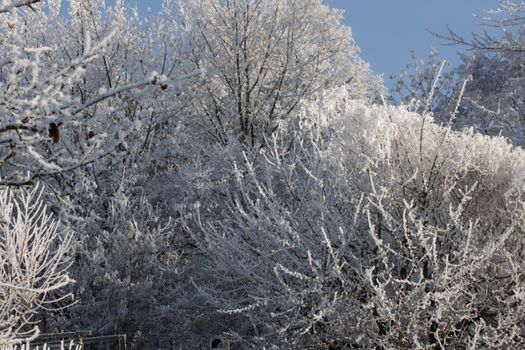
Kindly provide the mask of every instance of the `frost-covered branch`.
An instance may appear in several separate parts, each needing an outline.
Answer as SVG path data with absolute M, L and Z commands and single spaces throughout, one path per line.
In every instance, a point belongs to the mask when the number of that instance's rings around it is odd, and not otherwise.
M 4 13 L 9 12 L 14 9 L 26 6 L 29 6 L 36 3 L 40 2 L 42 0 L 16 0 L 11 3 L 7 5 L 3 5 L 0 9 L 0 13 Z
M 72 250 L 72 234 L 61 227 L 59 222 L 52 218 L 42 200 L 42 189 L 39 185 L 28 191 L 5 189 L 0 189 L 0 260 L 1 264 L 0 275 L 0 345 L 6 345 L 23 341 L 26 338 L 32 337 L 32 333 L 38 334 L 38 327 L 34 326 L 32 319 L 36 313 L 54 303 L 71 297 L 71 295 L 60 296 L 60 290 L 73 282 L 67 271 L 71 264 L 70 258 Z M 29 333 L 27 327 L 35 327 Z

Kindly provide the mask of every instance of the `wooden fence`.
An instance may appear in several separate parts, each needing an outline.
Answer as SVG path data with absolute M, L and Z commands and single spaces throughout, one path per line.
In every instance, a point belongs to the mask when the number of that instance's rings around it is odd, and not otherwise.
M 111 335 L 93 335 L 88 331 L 83 332 L 53 333 L 42 334 L 36 339 L 27 344 L 17 345 L 6 347 L 0 346 L 0 350 L 127 350 L 126 335 L 119 334 Z

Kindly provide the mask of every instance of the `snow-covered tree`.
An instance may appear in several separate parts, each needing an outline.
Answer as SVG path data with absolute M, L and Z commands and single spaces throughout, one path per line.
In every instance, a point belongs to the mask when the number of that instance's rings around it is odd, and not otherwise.
M 137 129 L 136 120 L 124 116 L 125 112 L 108 102 L 108 98 L 160 82 L 160 78 L 154 73 L 149 73 L 121 76 L 110 73 L 122 68 L 112 65 L 107 56 L 114 53 L 110 51 L 124 36 L 128 23 L 120 6 L 109 13 L 106 28 L 100 28 L 94 18 L 97 1 L 69 2 L 70 20 L 65 25 L 60 16 L 61 1 L 51 1 L 34 3 L 31 8 L 4 5 L 12 10 L 0 13 L 0 94 L 3 102 L 0 106 L 2 117 L 0 128 L 0 183 L 10 185 L 20 185 L 33 183 L 35 179 L 50 176 L 58 176 L 97 161 L 121 146 L 126 135 Z M 107 85 L 99 83 L 101 77 L 93 75 L 99 59 L 105 63 Z
M 327 88 L 344 85 L 359 98 L 374 98 L 380 89 L 380 83 L 372 75 L 368 66 L 358 56 L 358 49 L 352 40 L 350 28 L 341 23 L 342 13 L 326 6 L 319 0 L 245 0 L 223 1 L 184 0 L 165 2 L 164 12 L 173 17 L 170 28 L 173 32 L 173 40 L 179 42 L 182 68 L 191 71 L 202 70 L 205 78 L 197 80 L 184 91 L 191 100 L 185 110 L 188 121 L 201 128 L 208 138 L 224 143 L 231 135 L 238 136 L 250 143 L 264 144 L 264 137 L 270 135 L 283 124 L 301 101 Z
M 74 302 L 70 294 L 60 292 L 73 281 L 69 276 L 67 271 L 70 266 L 73 249 L 71 232 L 64 228 L 50 214 L 42 199 L 42 187 L 36 187 L 30 190 L 15 190 L 0 188 L 0 345 L 6 345 L 15 344 L 38 335 L 39 329 L 35 321 L 35 315 L 44 309 L 52 309 L 55 303 L 63 301 L 70 304 Z
M 400 73 L 389 76 L 394 84 L 390 91 L 392 102 L 405 105 L 410 109 L 419 113 L 430 112 L 437 116 L 443 116 L 442 119 L 446 119 L 445 115 L 454 99 L 455 88 L 457 83 L 455 74 L 452 72 L 448 62 L 440 58 L 438 50 L 431 49 L 426 59 L 417 59 L 414 51 L 411 52 L 411 62 L 407 63 Z
M 179 250 L 176 245 L 178 232 L 170 219 L 160 217 L 158 212 L 143 198 L 130 197 L 123 186 L 109 201 L 109 214 L 102 223 L 95 222 L 85 226 L 87 231 L 95 231 L 105 227 L 102 232 L 85 237 L 81 249 L 76 251 L 76 265 L 71 274 L 77 281 L 76 289 L 80 302 L 66 310 L 53 322 L 55 326 L 64 329 L 89 329 L 99 334 L 118 333 L 127 335 L 128 345 L 137 348 L 163 345 L 175 329 L 171 325 L 173 319 L 177 317 L 179 278 Z
M 525 129 L 523 82 L 523 55 L 525 46 L 524 35 L 524 8 L 523 4 L 502 0 L 497 8 L 490 11 L 483 21 L 485 28 L 481 33 L 473 33 L 471 39 L 466 38 L 449 29 L 448 35 L 438 35 L 450 44 L 461 45 L 471 53 L 461 55 L 462 63 L 457 67 L 453 67 L 443 71 L 435 87 L 431 105 L 436 119 L 444 124 L 451 120 L 456 128 L 471 128 L 483 134 L 496 136 L 502 135 L 508 138 L 516 145 L 522 146 L 525 141 L 524 127 Z M 396 80 L 395 93 L 400 95 L 402 102 L 415 98 L 425 102 L 440 66 L 437 54 L 434 50 L 424 64 L 420 62 L 407 68 Z M 426 71 L 421 69 L 425 64 L 427 67 Z
M 105 239 L 107 244 L 123 250 L 134 251 L 119 240 L 120 235 L 108 236 L 107 232 L 125 230 L 122 222 L 113 222 L 112 199 L 121 182 L 130 183 L 136 174 L 128 170 L 140 161 L 153 137 L 153 130 L 163 112 L 161 93 L 169 92 L 175 79 L 167 82 L 173 62 L 166 60 L 165 53 L 156 47 L 160 40 L 149 23 L 139 23 L 138 13 L 119 2 L 112 8 L 106 8 L 104 1 L 69 1 L 67 18 L 61 18 L 61 1 L 32 2 L 31 8 L 19 2 L 7 2 L 0 13 L 0 97 L 5 103 L 0 103 L 2 117 L 0 130 L 2 159 L 0 166 L 0 184 L 5 185 L 18 185 L 31 184 L 40 177 L 47 190 L 44 196 L 53 211 L 80 234 L 71 254 L 76 256 L 71 272 L 80 279 L 71 289 L 79 298 L 79 306 L 71 311 L 43 311 L 41 316 L 48 332 L 63 326 L 73 329 L 86 325 L 87 320 L 71 319 L 79 309 L 89 312 L 114 311 L 114 317 L 96 329 L 103 332 L 115 325 L 114 319 L 121 320 L 109 300 L 92 306 L 88 297 L 101 298 L 95 283 L 86 288 L 99 263 L 91 254 L 92 243 Z M 124 276 L 130 269 L 116 263 L 108 266 Z M 157 241 L 147 240 L 144 245 L 160 245 L 166 242 L 162 236 Z M 118 327 L 131 335 L 138 327 L 122 326 Z M 105 289 L 115 287 L 117 280 L 100 288 Z M 161 73 L 155 73 L 153 66 L 158 66 Z M 143 228 L 147 223 L 141 220 L 138 225 Z

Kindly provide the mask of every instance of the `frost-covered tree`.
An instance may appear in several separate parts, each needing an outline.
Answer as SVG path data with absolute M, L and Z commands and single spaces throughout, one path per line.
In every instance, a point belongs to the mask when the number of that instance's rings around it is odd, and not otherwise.
M 224 1 L 183 0 L 165 2 L 164 12 L 173 17 L 170 28 L 173 32 L 173 40 L 179 42 L 182 68 L 190 71 L 203 70 L 204 79 L 200 79 L 187 87 L 185 91 L 190 101 L 185 111 L 188 121 L 201 128 L 208 138 L 224 143 L 231 135 L 238 136 L 250 143 L 264 144 L 264 137 L 270 135 L 283 124 L 301 101 L 327 88 L 344 85 L 359 98 L 374 98 L 380 89 L 380 85 L 365 63 L 358 57 L 358 49 L 352 39 L 350 28 L 341 23 L 342 12 L 327 7 L 319 0 L 244 0 Z
M 122 110 L 107 102 L 108 98 L 159 82 L 161 78 L 152 73 L 119 76 L 111 73 L 118 70 L 107 57 L 121 39 L 123 47 L 127 22 L 120 6 L 108 14 L 107 24 L 111 19 L 112 27 L 100 28 L 94 19 L 97 1 L 69 2 L 70 18 L 65 25 L 60 15 L 61 1 L 50 1 L 34 3 L 31 8 L 13 6 L 21 3 L 8 1 L 4 8 L 11 10 L 0 13 L 0 95 L 3 102 L 0 106 L 2 117 L 0 128 L 0 161 L 2 165 L 0 174 L 1 184 L 14 185 L 30 184 L 36 179 L 48 176 L 59 176 L 85 166 L 107 156 L 121 146 L 126 135 L 137 129 L 136 120 L 124 117 L 126 109 Z M 108 84 L 101 84 L 92 67 L 99 67 L 98 59 L 103 60 Z
M 105 7 L 104 1 L 69 1 L 67 18 L 61 18 L 61 1 L 34 2 L 29 8 L 17 1 L 7 2 L 0 13 L 0 100 L 0 113 L 4 116 L 0 123 L 0 151 L 3 155 L 0 167 L 0 184 L 5 185 L 26 185 L 40 178 L 46 188 L 45 198 L 52 210 L 80 235 L 71 254 L 76 257 L 70 274 L 80 277 L 71 290 L 79 297 L 78 306 L 70 311 L 44 311 L 40 316 L 45 322 L 46 331 L 82 328 L 108 332 L 118 328 L 132 336 L 136 330 L 144 331 L 144 327 L 133 325 L 130 315 L 140 321 L 143 315 L 152 315 L 133 307 L 122 316 L 103 291 L 123 289 L 121 295 L 131 292 L 125 287 L 137 283 L 129 280 L 130 267 L 116 258 L 107 264 L 108 271 L 119 274 L 124 281 L 120 286 L 117 278 L 100 282 L 94 277 L 101 264 L 92 253 L 100 248 L 92 245 L 103 240 L 106 245 L 122 251 L 137 252 L 143 248 L 132 249 L 133 241 L 128 247 L 120 238 L 128 228 L 123 221 L 116 221 L 112 203 L 121 182 L 132 183 L 137 173 L 128 169 L 144 169 L 135 165 L 149 157 L 147 150 L 154 137 L 154 130 L 166 109 L 162 103 L 162 93 L 172 91 L 173 62 L 166 58 L 166 52 L 159 49 L 161 30 L 156 31 L 151 23 L 139 23 L 138 13 L 119 2 L 113 7 Z M 76 319 L 79 310 L 98 315 L 110 311 L 110 317 L 90 326 L 88 322 L 94 319 Z M 135 244 L 169 249 L 165 239 L 160 234 Z M 142 276 L 139 284 L 148 284 L 149 271 L 141 264 L 133 273 Z M 145 220 L 139 220 L 138 227 L 155 228 Z M 165 299 L 151 305 L 151 310 L 158 310 Z M 122 212 L 122 220 L 132 217 Z M 175 249 L 164 254 L 174 254 L 179 250 Z M 152 266 L 160 260 L 145 260 L 152 262 Z M 111 236 L 107 232 L 120 232 Z
M 67 285 L 73 282 L 67 271 L 70 266 L 73 249 L 71 232 L 64 228 L 50 214 L 42 199 L 42 187 L 36 187 L 28 191 L 16 191 L 4 188 L 0 188 L 0 345 L 6 345 L 15 344 L 38 335 L 39 331 L 35 316 L 39 312 L 45 309 L 53 309 L 59 302 L 73 304 L 72 295 L 62 292 Z
M 471 39 L 463 37 L 450 29 L 448 35 L 437 35 L 450 43 L 463 46 L 471 52 L 461 55 L 462 63 L 457 67 L 453 67 L 443 71 L 434 91 L 432 105 L 436 120 L 447 123 L 454 113 L 453 124 L 458 128 L 471 128 L 483 134 L 496 136 L 502 135 L 508 138 L 516 145 L 522 146 L 525 142 L 524 123 L 523 67 L 524 37 L 524 4 L 501 0 L 497 8 L 490 11 L 484 19 L 485 29 L 480 33 L 473 33 Z M 403 102 L 417 96 L 424 102 L 440 65 L 438 61 L 436 52 L 432 52 L 425 64 L 428 68 L 425 73 L 420 68 L 424 66 L 422 62 L 412 66 L 396 78 L 395 92 L 399 94 Z
M 394 84 L 390 92 L 393 102 L 405 105 L 412 110 L 420 113 L 431 112 L 437 116 L 443 116 L 442 119 L 445 120 L 445 116 L 450 107 L 449 105 L 454 101 L 455 88 L 457 83 L 456 76 L 451 70 L 449 63 L 440 58 L 437 50 L 431 49 L 426 59 L 417 59 L 414 51 L 411 52 L 411 62 L 407 63 L 401 72 L 390 77 Z

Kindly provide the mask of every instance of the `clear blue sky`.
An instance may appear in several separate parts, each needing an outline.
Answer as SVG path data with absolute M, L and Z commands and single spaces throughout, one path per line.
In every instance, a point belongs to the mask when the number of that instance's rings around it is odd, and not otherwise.
M 376 73 L 383 74 L 388 86 L 387 78 L 393 73 L 398 73 L 410 59 L 410 50 L 415 50 L 417 58 L 425 58 L 430 49 L 435 48 L 440 52 L 440 56 L 454 64 L 459 63 L 457 52 L 464 48 L 443 45 L 444 41 L 432 35 L 429 31 L 446 34 L 448 25 L 457 32 L 467 37 L 473 32 L 478 32 L 482 31 L 481 20 L 473 15 L 487 16 L 486 10 L 496 8 L 499 2 L 495 0 L 324 0 L 327 4 L 333 7 L 345 9 L 345 22 L 352 27 L 354 38 L 361 49 L 361 56 L 371 64 L 373 69 Z
M 442 41 L 428 32 L 446 33 L 448 25 L 459 33 L 468 36 L 472 32 L 478 32 L 482 29 L 480 20 L 473 15 L 486 15 L 486 10 L 494 8 L 498 5 L 498 0 L 324 0 L 328 6 L 345 9 L 345 23 L 353 27 L 353 36 L 360 48 L 362 57 L 370 63 L 374 71 L 379 74 L 384 74 L 385 82 L 389 85 L 388 78 L 391 74 L 399 72 L 410 59 L 410 50 L 414 49 L 418 58 L 425 58 L 430 48 L 436 48 L 442 56 L 453 64 L 458 64 L 457 51 L 463 48 L 444 46 Z M 127 0 L 131 3 L 138 3 L 142 13 L 149 7 L 154 11 L 158 10 L 161 0 Z

